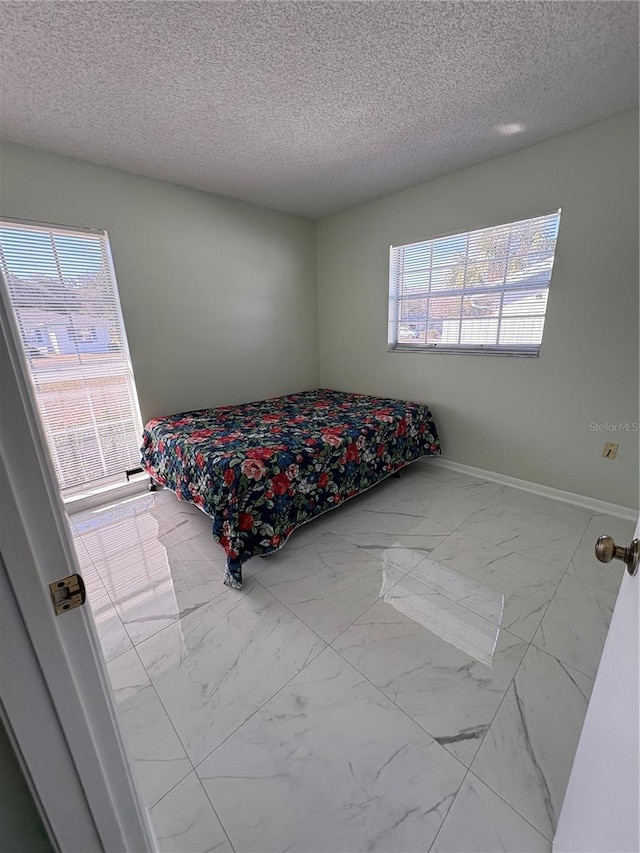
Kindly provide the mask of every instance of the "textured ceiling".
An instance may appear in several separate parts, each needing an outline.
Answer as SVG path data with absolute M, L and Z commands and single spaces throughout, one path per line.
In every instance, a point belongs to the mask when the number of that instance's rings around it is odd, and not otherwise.
M 638 4 L 634 2 L 403 2 L 189 2 L 71 2 L 52 0 L 45 2 L 1 2 L 0 131 L 6 139 L 316 218 L 638 106 Z M 515 123 L 525 130 L 508 137 L 495 128 Z

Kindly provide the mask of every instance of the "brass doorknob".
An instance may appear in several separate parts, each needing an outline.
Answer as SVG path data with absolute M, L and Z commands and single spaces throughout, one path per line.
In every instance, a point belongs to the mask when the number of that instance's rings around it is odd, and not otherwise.
M 606 563 L 610 562 L 614 559 L 619 559 L 624 562 L 630 575 L 635 576 L 637 572 L 640 561 L 640 540 L 635 538 L 627 548 L 617 546 L 613 538 L 607 535 L 602 535 L 597 539 L 595 547 L 595 556 L 601 562 Z

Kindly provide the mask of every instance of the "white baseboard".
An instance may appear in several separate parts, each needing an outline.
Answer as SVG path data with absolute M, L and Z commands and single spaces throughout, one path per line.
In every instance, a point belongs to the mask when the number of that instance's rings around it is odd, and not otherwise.
M 475 477 L 495 482 L 538 495 L 582 507 L 598 513 L 619 517 L 631 521 L 637 521 L 640 512 L 636 509 L 630 508 L 589 497 L 565 491 L 498 473 L 438 457 L 425 460 L 431 464 L 449 469 Z
M 631 521 L 637 521 L 640 512 L 638 510 L 524 480 L 499 473 L 467 465 L 440 457 L 432 458 L 423 458 L 430 464 L 525 491 L 534 494 L 585 508 L 598 513 L 619 517 Z M 144 476 L 125 484 L 112 485 L 89 493 L 77 495 L 64 500 L 66 511 L 71 514 L 102 505 L 107 502 L 118 500 L 142 493 L 147 489 L 149 477 Z

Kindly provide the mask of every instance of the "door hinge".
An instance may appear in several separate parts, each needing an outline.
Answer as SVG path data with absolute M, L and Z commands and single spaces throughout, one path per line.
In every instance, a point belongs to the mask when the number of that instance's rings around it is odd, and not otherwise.
M 56 615 L 59 615 L 63 613 L 76 608 L 84 604 L 86 600 L 86 594 L 84 582 L 80 574 L 73 574 L 50 584 L 50 591 Z

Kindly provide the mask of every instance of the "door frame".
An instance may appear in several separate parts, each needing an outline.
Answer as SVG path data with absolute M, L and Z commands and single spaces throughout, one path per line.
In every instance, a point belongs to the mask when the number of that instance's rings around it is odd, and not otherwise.
M 147 813 L 138 794 L 119 729 L 113 695 L 93 619 L 87 605 L 56 617 L 48 589 L 50 581 L 78 572 L 69 524 L 45 441 L 4 276 L 0 270 L 0 396 L 3 404 L 0 426 L 0 653 L 0 698 L 14 744 L 54 847 L 67 853 L 87 853 L 104 850 L 114 853 L 152 853 L 156 848 Z

